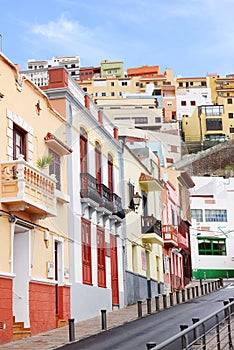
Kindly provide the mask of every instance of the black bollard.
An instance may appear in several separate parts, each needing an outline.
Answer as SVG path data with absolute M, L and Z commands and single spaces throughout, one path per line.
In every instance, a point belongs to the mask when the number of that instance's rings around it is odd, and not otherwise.
M 183 335 L 185 336 L 182 336 L 181 340 L 182 344 L 182 349 L 186 349 L 187 347 L 187 341 L 188 343 L 187 335 Z M 188 325 L 180 325 L 180 330 L 182 331 L 188 328 Z
M 179 304 L 180 304 L 180 291 L 176 291 L 176 303 Z
M 182 302 L 185 302 L 185 289 L 182 289 Z
M 187 291 L 187 300 L 190 300 L 190 288 L 188 286 Z
M 150 314 L 151 314 L 151 298 L 147 298 L 147 313 Z
M 207 294 L 207 284 L 203 285 L 205 286 L 205 294 Z
M 155 347 L 156 347 L 156 343 L 154 342 L 148 342 L 146 345 L 147 350 L 152 349 Z
M 165 294 L 163 294 L 163 306 L 165 310 L 167 307 L 167 295 Z
M 142 316 L 142 301 L 140 300 L 137 301 L 138 311 L 138 318 L 141 318 Z
M 160 296 L 155 296 L 155 306 L 156 312 L 160 310 L 159 297 Z
M 192 290 L 192 297 L 194 300 L 195 296 L 195 287 L 193 285 Z
M 70 342 L 75 340 L 75 331 L 74 322 L 74 318 L 72 319 L 67 320 L 69 321 L 69 340 Z
M 174 297 L 173 299 L 174 294 L 172 292 L 168 293 L 170 294 L 170 306 L 173 306 L 174 304 Z
M 198 344 L 202 343 L 200 341 L 200 339 L 198 339 L 200 335 L 199 330 L 199 328 L 197 327 L 195 328 L 194 329 L 194 337 L 195 343 L 193 344 Z M 192 318 L 192 320 L 193 324 L 194 324 L 198 322 L 199 322 L 200 319 L 198 318 Z
M 195 286 L 196 291 L 196 295 L 198 298 L 199 294 L 199 286 Z
M 106 314 L 106 310 L 101 310 L 101 318 L 102 330 L 106 330 L 107 329 Z

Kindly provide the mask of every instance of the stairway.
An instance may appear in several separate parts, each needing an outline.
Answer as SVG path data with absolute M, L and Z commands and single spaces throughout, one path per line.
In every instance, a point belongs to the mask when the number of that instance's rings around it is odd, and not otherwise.
M 24 326 L 24 322 L 16 322 L 15 319 L 15 315 L 13 318 L 13 341 L 19 340 L 24 338 L 32 336 L 31 335 L 31 333 L 30 328 L 25 328 Z

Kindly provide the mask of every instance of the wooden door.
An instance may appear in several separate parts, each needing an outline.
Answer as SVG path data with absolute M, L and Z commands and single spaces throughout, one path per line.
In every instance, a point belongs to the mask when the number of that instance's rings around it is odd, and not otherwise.
M 110 249 L 111 269 L 111 276 L 112 296 L 112 305 L 119 305 L 119 293 L 118 274 L 118 265 L 117 246 L 117 240 L 115 236 L 111 235 L 110 236 Z

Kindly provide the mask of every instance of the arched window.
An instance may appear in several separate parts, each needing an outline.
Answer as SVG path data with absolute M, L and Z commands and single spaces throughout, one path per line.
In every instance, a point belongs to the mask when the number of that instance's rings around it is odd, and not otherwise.
M 87 134 L 84 128 L 80 128 L 80 161 L 81 173 L 87 173 L 87 143 L 88 139 Z
M 102 180 L 101 162 L 101 147 L 99 143 L 97 141 L 95 144 L 95 161 L 96 175 L 96 179 L 97 189 L 100 195 L 102 194 L 101 186 Z
M 113 158 L 111 154 L 108 154 L 108 187 L 110 190 L 111 195 L 111 199 L 113 199 Z

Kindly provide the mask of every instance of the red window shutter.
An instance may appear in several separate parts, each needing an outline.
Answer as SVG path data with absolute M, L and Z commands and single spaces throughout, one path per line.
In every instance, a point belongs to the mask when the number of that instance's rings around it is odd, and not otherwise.
M 81 173 L 87 173 L 87 135 L 84 129 L 82 128 L 81 128 L 80 145 L 80 159 Z
M 106 273 L 105 254 L 105 233 L 103 228 L 97 227 L 97 255 L 98 275 L 98 286 L 101 287 L 106 287 Z
M 82 246 L 82 262 L 83 282 L 85 284 L 92 284 L 92 269 L 91 248 L 91 224 L 89 221 L 82 218 L 81 225 Z
M 96 175 L 96 182 L 98 191 L 101 196 L 101 186 L 100 186 L 102 182 L 101 164 L 101 150 L 100 146 L 98 142 L 96 142 L 95 151 L 95 157 Z

